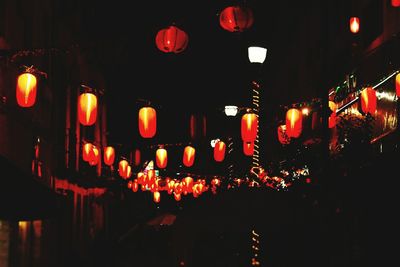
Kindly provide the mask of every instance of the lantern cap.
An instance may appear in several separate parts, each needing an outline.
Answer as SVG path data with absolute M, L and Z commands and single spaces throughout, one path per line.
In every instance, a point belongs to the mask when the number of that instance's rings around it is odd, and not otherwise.
M 238 112 L 239 108 L 237 106 L 233 105 L 227 105 L 226 107 L 225 105 L 224 111 L 226 116 L 236 116 Z

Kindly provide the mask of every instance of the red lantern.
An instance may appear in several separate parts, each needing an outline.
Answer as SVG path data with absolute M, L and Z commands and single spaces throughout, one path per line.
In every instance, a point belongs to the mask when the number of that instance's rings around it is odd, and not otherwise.
M 155 203 L 159 203 L 160 201 L 160 192 L 156 191 L 153 193 L 153 200 Z
M 183 159 L 183 164 L 187 167 L 191 167 L 193 165 L 195 157 L 195 148 L 194 148 L 190 146 L 186 146 L 184 150 Z
M 89 165 L 94 166 L 98 164 L 99 160 L 100 153 L 98 148 L 96 146 L 92 146 L 92 154 L 91 152 L 92 157 L 89 160 Z
M 243 141 L 246 142 L 254 142 L 257 136 L 258 124 L 258 118 L 256 114 L 254 113 L 247 113 L 242 116 L 241 125 L 241 136 Z
M 89 143 L 85 143 L 83 146 L 82 153 L 82 157 L 84 161 L 88 162 L 92 161 L 94 157 L 93 150 L 93 144 Z
M 89 126 L 94 124 L 96 120 L 97 116 L 97 98 L 94 94 L 90 93 L 83 93 L 79 96 L 78 113 L 79 121 L 82 125 Z
M 287 135 L 286 130 L 286 126 L 285 124 L 283 125 L 278 126 L 277 131 L 278 139 L 281 144 L 286 145 L 290 143 L 290 137 Z
M 133 192 L 137 192 L 138 190 L 138 184 L 137 179 L 135 179 L 132 184 L 132 190 Z
M 119 166 L 118 171 L 120 176 L 125 179 L 129 178 L 131 174 L 131 168 L 127 160 L 122 160 L 119 162 Z
M 150 107 L 144 107 L 139 110 L 139 129 L 140 135 L 144 138 L 152 138 L 156 133 L 156 111 L 154 108 Z
M 112 166 L 114 162 L 115 158 L 115 149 L 113 147 L 109 146 L 108 146 L 104 148 L 104 163 L 109 166 Z
M 168 158 L 167 154 L 167 150 L 163 148 L 158 148 L 156 152 L 156 163 L 158 167 L 158 168 L 163 169 L 167 166 L 167 162 Z
M 369 113 L 372 115 L 374 115 L 377 109 L 377 100 L 376 91 L 371 87 L 367 87 L 369 88 L 366 88 L 362 91 L 360 96 L 361 100 L 361 106 L 362 112 L 366 114 Z
M 182 180 L 183 190 L 189 192 L 189 193 L 192 192 L 193 182 L 194 184 L 193 178 L 188 176 L 189 177 L 186 177 Z
M 247 29 L 252 26 L 254 20 L 252 10 L 248 8 L 239 6 L 232 6 L 224 9 L 221 13 L 219 19 L 221 27 L 226 30 L 230 32 L 241 32 Z
M 353 33 L 357 33 L 359 31 L 360 25 L 360 21 L 358 17 L 351 17 L 350 20 L 350 31 Z
M 243 142 L 243 151 L 246 156 L 252 156 L 254 153 L 254 142 Z
M 337 104 L 335 102 L 331 101 L 329 101 L 329 107 L 332 112 L 328 119 L 328 127 L 331 128 L 335 127 L 336 126 L 336 122 L 337 116 L 336 117 Z
M 301 112 L 297 109 L 292 108 L 287 111 L 286 116 L 286 132 L 289 137 L 291 137 L 295 138 L 299 137 L 302 131 L 302 116 Z
M 29 73 L 24 73 L 20 75 L 19 75 L 17 80 L 16 93 L 17 102 L 19 106 L 24 107 L 30 107 L 34 105 L 36 99 L 37 89 L 37 82 L 36 78 L 33 74 Z
M 174 53 L 179 53 L 183 51 L 184 51 L 188 44 L 188 35 L 182 30 L 175 26 L 170 26 L 168 27 L 163 29 L 158 32 L 156 36 L 156 44 L 159 50 L 160 50 L 167 53 L 173 52 Z
M 206 136 L 206 117 L 203 115 L 191 115 L 190 120 L 190 135 L 193 140 Z
M 391 5 L 394 7 L 400 7 L 400 0 L 391 0 Z
M 397 97 L 400 97 L 400 73 L 396 75 L 395 84 L 396 89 L 396 93 Z M 400 3 L 400 0 L 399 1 Z
M 181 194 L 179 193 L 174 193 L 174 197 L 176 201 L 180 201 L 181 199 Z
M 226 146 L 224 142 L 220 141 L 219 141 L 215 144 L 214 149 L 214 157 L 215 161 L 220 162 L 222 162 L 223 161 L 225 156 Z

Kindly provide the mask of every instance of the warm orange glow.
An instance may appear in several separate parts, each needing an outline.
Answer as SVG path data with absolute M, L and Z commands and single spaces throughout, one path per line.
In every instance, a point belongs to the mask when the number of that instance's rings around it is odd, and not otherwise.
M 181 199 L 181 194 L 179 193 L 174 193 L 174 197 L 176 201 L 180 201 Z
M 122 160 L 119 162 L 119 166 L 118 171 L 120 176 L 125 179 L 129 178 L 130 168 L 129 164 L 127 160 Z
M 287 111 L 286 116 L 286 134 L 290 137 L 296 138 L 299 137 L 302 131 L 302 113 L 297 109 L 292 108 Z
M 92 125 L 96 122 L 97 114 L 97 98 L 94 94 L 90 93 L 82 93 L 79 97 L 78 113 L 79 121 L 82 125 L 88 126 Z
M 331 128 L 335 127 L 336 126 L 336 122 L 337 116 L 336 117 L 337 104 L 335 102 L 331 101 L 329 101 L 329 107 L 332 112 L 328 119 L 328 127 Z
M 144 138 L 153 138 L 156 133 L 156 111 L 154 108 L 150 107 L 144 107 L 139 110 L 139 129 L 140 135 Z
M 167 155 L 167 150 L 163 148 L 158 148 L 156 152 L 156 163 L 158 167 L 158 168 L 162 169 L 166 167 L 167 165 L 168 158 Z
M 254 153 L 254 142 L 243 142 L 243 151 L 246 156 L 252 156 Z
M 395 84 L 396 89 L 396 93 L 397 97 L 400 97 L 400 73 L 396 75 Z M 399 0 L 399 4 L 400 2 L 400 0 Z
M 361 100 L 361 106 L 362 112 L 366 114 L 369 113 L 372 115 L 374 115 L 377 109 L 377 100 L 376 91 L 371 87 L 367 87 L 369 88 L 366 88 L 362 91 L 360 96 Z
M 400 7 L 400 0 L 391 0 L 391 5 L 394 7 Z
M 132 184 L 132 190 L 133 192 L 137 192 L 138 190 L 138 183 L 136 179 L 135 179 Z
M 153 193 L 153 200 L 155 203 L 159 203 L 160 201 L 160 192 L 156 191 Z
M 240 6 L 230 6 L 221 11 L 219 19 L 220 24 L 222 28 L 230 32 L 241 32 L 247 29 L 252 26 L 254 20 L 253 17 L 253 13 L 251 9 L 246 7 Z
M 93 144 L 89 143 L 85 143 L 83 146 L 82 153 L 82 157 L 84 161 L 89 162 L 92 160 L 93 160 L 94 155 L 93 152 Z
M 254 142 L 257 136 L 258 126 L 258 118 L 256 114 L 254 113 L 247 113 L 242 116 L 241 125 L 241 136 L 243 141 L 246 142 Z
M 109 166 L 112 166 L 114 162 L 115 158 L 115 149 L 113 147 L 109 146 L 108 146 L 104 148 L 104 163 Z
M 29 73 L 24 73 L 18 76 L 16 91 L 16 96 L 18 105 L 22 107 L 30 107 L 34 105 L 36 99 L 37 89 L 37 82 L 36 78 L 33 74 Z
M 225 156 L 226 146 L 224 142 L 220 141 L 219 141 L 215 144 L 214 149 L 214 157 L 215 161 L 220 162 L 222 162 L 224 160 Z
M 98 148 L 96 146 L 92 146 L 92 153 L 90 154 L 91 156 L 89 159 L 89 165 L 94 166 L 98 164 L 99 160 L 100 153 Z
M 183 188 L 183 189 L 187 191 L 188 192 L 192 192 L 193 182 L 194 182 L 192 177 L 186 177 L 182 180 Z
M 286 145 L 290 143 L 290 136 L 289 138 L 286 132 L 286 126 L 285 124 L 283 125 L 278 126 L 277 131 L 278 139 L 280 143 Z
M 359 31 L 360 25 L 360 21 L 358 17 L 351 17 L 350 20 L 350 31 L 353 33 L 357 33 Z
M 193 165 L 195 158 L 195 148 L 194 148 L 190 146 L 186 146 L 184 150 L 183 160 L 183 164 L 187 167 L 191 167 Z

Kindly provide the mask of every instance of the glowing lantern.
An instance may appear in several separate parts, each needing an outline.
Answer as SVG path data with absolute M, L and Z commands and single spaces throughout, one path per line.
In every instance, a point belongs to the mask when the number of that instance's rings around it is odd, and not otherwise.
M 250 62 L 253 63 L 264 63 L 267 53 L 267 49 L 262 47 L 253 46 L 249 46 L 251 47 L 248 47 L 248 57 Z
M 135 179 L 132 184 L 132 190 L 133 192 L 137 192 L 138 190 L 138 183 L 136 179 Z
M 221 141 L 220 141 L 216 143 L 214 149 L 214 157 L 215 161 L 220 162 L 222 162 L 223 161 L 225 157 L 225 153 L 226 147 L 225 143 Z
M 220 14 L 219 21 L 222 28 L 230 32 L 241 32 L 247 29 L 252 26 L 254 20 L 252 10 L 248 8 L 239 6 L 232 6 L 225 8 Z
M 286 132 L 289 137 L 291 137 L 295 138 L 299 137 L 302 131 L 302 113 L 297 109 L 292 108 L 287 111 L 286 116 Z
M 90 154 L 91 156 L 89 158 L 89 165 L 94 166 L 98 164 L 99 160 L 100 153 L 98 148 L 96 146 L 92 146 L 92 153 Z
M 190 135 L 193 140 L 207 136 L 206 135 L 206 117 L 203 115 L 191 115 L 190 120 Z
M 281 144 L 286 145 L 290 143 L 290 136 L 289 138 L 286 132 L 286 126 L 285 124 L 283 125 L 278 126 L 277 131 L 278 139 Z
M 160 50 L 167 53 L 173 52 L 174 53 L 179 53 L 183 51 L 184 51 L 188 44 L 188 35 L 182 30 L 175 26 L 169 26 L 169 27 L 162 29 L 157 33 L 156 38 L 156 44 L 159 50 Z
M 254 142 L 257 136 L 258 124 L 258 118 L 256 114 L 254 113 L 247 113 L 242 116 L 241 125 L 241 137 L 244 142 Z
M 396 90 L 396 94 L 399 98 L 400 96 L 400 73 L 396 75 L 395 84 Z M 399 2 L 400 4 L 400 0 L 399 0 Z
M 186 146 L 184 150 L 183 159 L 183 164 L 187 167 L 191 167 L 193 165 L 195 157 L 195 148 L 194 148 L 190 146 Z
M 78 113 L 79 121 L 82 125 L 89 126 L 94 124 L 96 120 L 97 116 L 97 98 L 94 94 L 90 93 L 83 93 L 79 96 Z
M 360 96 L 361 100 L 361 106 L 362 112 L 366 114 L 369 113 L 372 115 L 374 115 L 377 109 L 377 100 L 376 91 L 371 87 L 367 87 L 369 88 L 366 88 L 362 91 Z
M 192 177 L 185 177 L 182 181 L 183 189 L 188 192 L 192 192 L 193 182 L 194 182 Z
M 130 176 L 129 174 L 131 173 L 129 164 L 127 160 L 122 160 L 119 162 L 119 166 L 118 171 L 120 176 L 125 179 L 129 178 Z
M 84 161 L 88 162 L 92 161 L 94 156 L 93 151 L 93 144 L 89 143 L 85 143 L 83 146 L 82 153 L 82 157 Z
M 246 156 L 252 156 L 254 153 L 254 142 L 243 142 L 243 151 Z
M 156 163 L 158 167 L 158 168 L 162 169 L 166 167 L 167 165 L 167 161 L 168 159 L 167 154 L 167 150 L 163 148 L 158 148 L 156 152 Z
M 331 128 L 335 127 L 336 126 L 336 122 L 337 116 L 336 117 L 337 104 L 335 102 L 331 101 L 329 101 L 329 107 L 332 112 L 328 119 L 328 127 Z
M 180 201 L 181 199 L 181 194 L 179 193 L 174 193 L 174 197 L 176 201 Z
M 391 0 L 391 5 L 394 7 L 400 7 L 400 0 Z
M 224 109 L 226 117 L 227 116 L 236 116 L 238 112 L 238 107 L 236 106 L 230 105 L 226 105 Z
M 109 166 L 112 166 L 114 162 L 115 158 L 115 151 L 113 147 L 109 146 L 108 146 L 104 148 L 104 163 Z
M 29 73 L 24 73 L 18 76 L 18 77 L 16 89 L 16 96 L 18 105 L 22 107 L 30 107 L 34 105 L 36 99 L 37 89 L 37 82 L 36 78 L 33 74 Z
M 139 129 L 140 135 L 144 138 L 152 138 L 156 133 L 156 111 L 154 108 L 150 107 L 144 107 L 139 110 Z
M 154 192 L 153 193 L 153 200 L 155 203 L 159 203 L 160 201 L 160 192 L 156 191 Z
M 360 21 L 358 17 L 351 17 L 350 20 L 350 31 L 353 33 L 357 33 L 359 31 L 360 25 Z

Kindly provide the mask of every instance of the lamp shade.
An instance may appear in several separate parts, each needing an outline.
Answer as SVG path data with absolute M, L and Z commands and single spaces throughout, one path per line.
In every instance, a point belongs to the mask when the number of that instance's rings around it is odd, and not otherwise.
M 238 112 L 238 108 L 237 106 L 229 105 L 224 107 L 226 108 L 224 109 L 226 117 L 227 116 L 236 116 Z
M 262 47 L 253 46 L 249 46 L 251 47 L 248 47 L 248 53 L 249 61 L 252 63 L 262 63 L 265 61 L 267 53 L 267 49 Z
M 360 28 L 360 21 L 358 17 L 351 17 L 349 22 L 350 30 L 353 33 L 358 33 Z
M 91 93 L 83 93 L 79 96 L 78 111 L 79 121 L 82 125 L 87 126 L 93 125 L 96 121 L 97 115 L 97 96 Z
M 37 88 L 37 82 L 36 78 L 33 74 L 29 73 L 24 73 L 20 75 L 19 75 L 17 80 L 16 93 L 17 102 L 19 106 L 24 107 L 29 107 L 33 106 L 36 100 Z
M 156 133 L 156 111 L 154 108 L 150 107 L 144 107 L 139 110 L 139 119 L 138 117 L 139 125 L 139 129 L 140 135 L 144 138 L 152 138 Z

